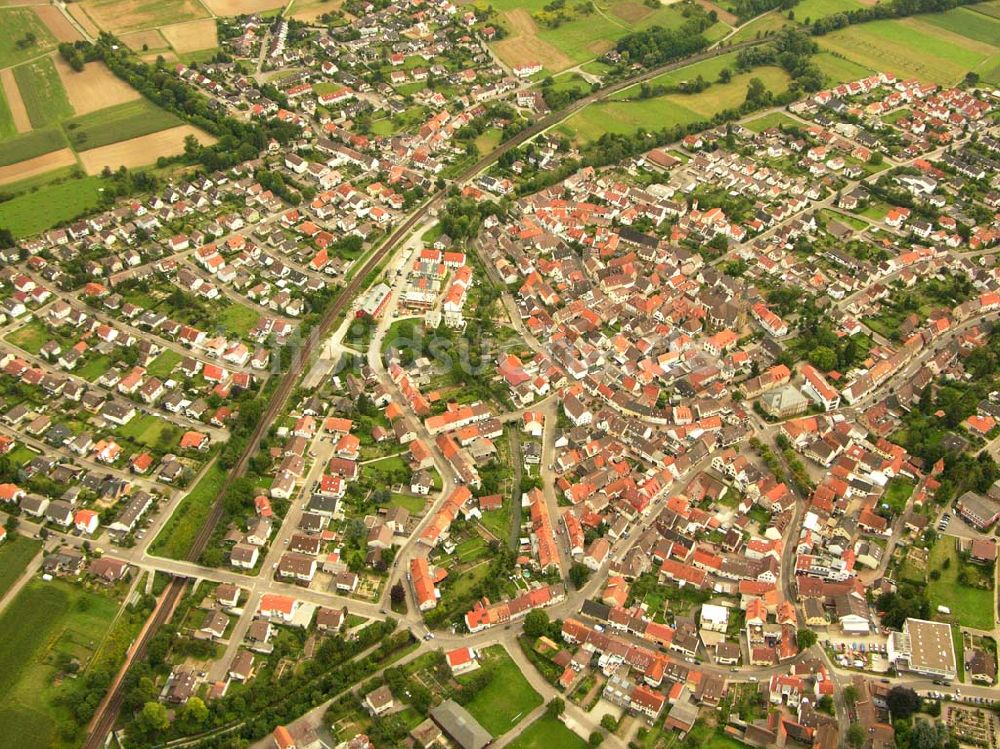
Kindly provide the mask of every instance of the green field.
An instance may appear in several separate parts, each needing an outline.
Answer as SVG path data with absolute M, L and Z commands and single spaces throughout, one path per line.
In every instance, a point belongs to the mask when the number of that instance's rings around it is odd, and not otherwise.
M 985 82 L 1000 83 L 1000 39 L 991 44 L 973 38 L 976 20 L 987 26 L 993 22 L 979 14 L 968 13 L 945 20 L 926 15 L 898 20 L 878 21 L 842 29 L 819 38 L 820 47 L 842 54 L 855 62 L 873 69 L 890 71 L 900 78 L 912 78 L 942 84 L 955 84 L 969 71 L 979 72 Z M 964 29 L 961 33 L 943 28 L 941 22 Z M 956 13 L 950 10 L 945 16 Z
M 741 42 L 760 38 L 785 26 L 794 24 L 779 12 L 771 12 L 745 23 L 728 41 L 735 44 Z
M 601 102 L 587 107 L 571 117 L 560 130 L 584 142 L 594 141 L 607 132 L 627 134 L 643 128 L 649 131 L 658 131 L 663 128 L 709 120 L 719 111 L 739 106 L 745 100 L 747 87 L 751 78 L 759 78 L 772 92 L 784 91 L 790 79 L 784 71 L 775 67 L 763 67 L 733 77 L 728 84 L 714 84 L 698 94 L 670 94 L 665 96 L 631 101 Z
M 29 8 L 0 8 L 0 27 L 3 31 L 0 35 L 0 68 L 8 67 L 39 55 L 55 46 L 55 39 L 36 13 Z M 26 36 L 33 33 L 37 40 L 32 44 L 26 43 Z
M 7 334 L 4 339 L 14 345 L 33 355 L 37 355 L 41 348 L 52 336 L 45 324 L 37 319 L 33 318 L 25 324 Z
M 179 118 L 144 99 L 134 101 L 103 109 L 66 121 L 64 127 L 71 143 L 75 150 L 80 151 L 96 148 L 113 143 L 157 132 L 182 124 Z
M 62 132 L 57 128 L 53 127 L 29 132 L 17 135 L 0 142 L 0 166 L 7 166 L 51 152 L 66 147 L 66 142 Z
M 52 59 L 46 57 L 14 68 L 14 76 L 33 128 L 41 128 L 73 115 L 73 111 L 60 78 Z
M 729 68 L 732 73 L 736 68 L 736 53 L 730 53 L 708 59 L 659 75 L 649 81 L 650 86 L 676 86 L 684 82 L 693 81 L 699 76 L 709 82 L 715 82 L 724 68 Z M 614 101 L 627 100 L 637 98 L 640 92 L 640 86 L 636 85 L 610 95 L 609 100 Z
M 485 688 L 480 690 L 464 707 L 495 737 L 499 737 L 510 730 L 532 710 L 542 704 L 542 698 L 530 685 L 503 647 L 498 645 L 488 648 L 481 655 L 482 667 L 493 670 L 493 678 Z
M 749 130 L 759 133 L 770 128 L 779 127 L 786 125 L 796 126 L 801 124 L 799 121 L 782 112 L 773 112 L 766 115 L 751 120 L 743 124 Z
M 150 547 L 150 553 L 174 559 L 184 559 L 209 513 L 213 502 L 226 477 L 226 471 L 213 462 L 201 479 L 175 509 L 173 513 Z
M 219 312 L 218 323 L 224 331 L 242 336 L 246 336 L 248 332 L 260 319 L 260 314 L 255 310 L 237 303 L 230 303 Z
M 0 633 L 4 646 L 0 651 L 0 746 L 22 749 L 48 749 L 70 745 L 60 734 L 60 724 L 74 723 L 65 706 L 57 704 L 57 697 L 78 687 L 74 680 L 52 681 L 57 674 L 57 659 L 76 660 L 84 670 L 107 636 L 118 609 L 118 603 L 108 596 L 89 592 L 82 587 L 58 580 L 47 583 L 37 580 L 28 584 L 0 616 Z
M 962 626 L 986 630 L 991 630 L 994 625 L 994 589 L 982 589 L 958 582 L 959 572 L 964 567 L 967 574 L 974 579 L 991 577 L 984 569 L 971 564 L 965 564 L 959 559 L 955 544 L 956 538 L 949 536 L 942 536 L 935 544 L 930 552 L 928 571 L 938 570 L 941 576 L 936 580 L 928 579 L 927 590 L 932 612 L 939 606 L 946 606 L 951 610 L 952 614 Z M 946 559 L 949 560 L 947 570 L 944 565 Z
M 15 533 L 0 546 L 0 599 L 4 596 L 22 573 L 41 546 L 41 542 Z
M 149 414 L 138 414 L 127 424 L 117 429 L 117 433 L 123 437 L 134 441 L 151 449 L 158 448 L 165 450 L 176 450 L 182 433 L 181 429 L 168 420 Z
M 589 746 L 587 742 L 569 729 L 557 719 L 544 715 L 529 726 L 514 740 L 507 746 L 511 749 L 585 749 Z
M 69 220 L 98 206 L 100 202 L 101 177 L 88 176 L 46 186 L 33 192 L 23 193 L 8 201 L 0 203 L 0 224 L 10 229 L 16 237 L 29 236 L 45 230 L 60 222 Z

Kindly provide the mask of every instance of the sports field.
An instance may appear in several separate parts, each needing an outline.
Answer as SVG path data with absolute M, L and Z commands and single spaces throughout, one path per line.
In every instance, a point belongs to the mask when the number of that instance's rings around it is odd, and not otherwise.
M 841 54 L 850 60 L 872 69 L 891 72 L 900 78 L 912 78 L 942 84 L 955 84 L 969 71 L 978 72 L 985 82 L 1000 84 L 1000 22 L 982 14 L 959 8 L 940 15 L 924 15 L 897 20 L 877 21 L 840 30 L 818 38 L 821 47 Z M 997 32 L 993 43 L 976 38 L 993 32 Z
M 33 128 L 41 128 L 73 115 L 73 111 L 59 75 L 51 58 L 45 57 L 34 61 L 20 65 L 14 69 L 14 76 L 30 121 Z
M 759 78 L 770 91 L 778 92 L 786 90 L 790 79 L 785 71 L 775 67 L 762 67 L 747 73 L 735 75 L 728 84 L 714 84 L 704 91 L 696 94 L 673 94 L 653 98 L 592 104 L 574 115 L 559 129 L 581 142 L 594 141 L 607 132 L 628 134 L 642 128 L 651 131 L 658 131 L 664 128 L 710 120 L 716 113 L 739 105 L 745 100 L 748 83 L 753 78 Z
M 72 147 L 78 151 L 84 151 L 156 132 L 181 125 L 182 121 L 171 113 L 162 109 L 143 98 L 131 102 L 98 110 L 89 114 L 66 121 L 64 126 Z

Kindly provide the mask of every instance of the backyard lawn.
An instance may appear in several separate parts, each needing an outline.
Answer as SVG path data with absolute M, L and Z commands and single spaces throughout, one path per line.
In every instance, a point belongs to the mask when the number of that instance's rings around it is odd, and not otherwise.
M 487 686 L 479 691 L 465 707 L 494 737 L 498 737 L 509 731 L 526 715 L 532 710 L 542 704 L 542 698 L 530 685 L 503 647 L 498 645 L 486 649 L 482 654 L 482 667 L 493 670 L 493 678 Z M 468 680 L 460 676 L 459 681 Z
M 4 596 L 22 573 L 41 546 L 41 542 L 18 534 L 13 534 L 12 538 L 0 545 L 0 599 Z
M 955 545 L 956 539 L 951 536 L 941 536 L 930 551 L 929 571 L 937 570 L 940 574 L 937 580 L 928 577 L 927 590 L 933 612 L 939 606 L 946 606 L 961 625 L 990 631 L 994 625 L 994 593 L 990 576 L 985 569 L 970 563 L 963 563 L 959 557 Z M 959 582 L 959 577 L 963 569 L 971 582 L 981 579 L 990 580 L 990 589 L 983 589 Z
M 407 510 L 411 515 L 418 514 L 422 512 L 426 504 L 426 497 L 422 496 L 415 496 L 407 494 L 393 493 L 390 500 L 389 504 L 394 507 L 400 507 Z

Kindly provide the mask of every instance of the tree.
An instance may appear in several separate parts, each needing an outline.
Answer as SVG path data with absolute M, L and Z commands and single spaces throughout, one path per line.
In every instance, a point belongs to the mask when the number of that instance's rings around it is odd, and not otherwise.
M 559 697 L 554 697 L 546 706 L 546 712 L 549 717 L 556 718 L 562 714 L 565 709 L 565 703 L 563 699 Z
M 920 705 L 920 698 L 913 689 L 901 686 L 895 686 L 889 692 L 886 698 L 887 705 L 894 720 L 906 719 L 919 709 Z
M 604 734 L 599 731 L 593 731 L 589 737 L 588 742 L 591 747 L 595 747 L 599 746 L 603 743 L 604 739 Z
M 543 609 L 534 609 L 525 617 L 524 626 L 524 633 L 531 637 L 539 637 L 544 635 L 548 631 L 549 623 L 549 616 Z
M 185 705 L 182 711 L 182 720 L 190 727 L 197 728 L 203 725 L 207 719 L 209 714 L 208 709 L 202 699 L 196 696 L 192 696 Z
M 403 585 L 398 582 L 391 587 L 390 594 L 391 603 L 395 606 L 402 604 L 405 600 L 405 591 Z
M 150 701 L 145 704 L 136 719 L 136 726 L 142 733 L 151 734 L 164 731 L 169 727 L 169 717 L 165 706 L 155 701 Z
M 817 642 L 817 636 L 815 632 L 809 629 L 802 629 L 798 631 L 796 638 L 798 646 L 800 650 L 806 650 L 812 647 Z
M 865 743 L 867 738 L 864 728 L 858 723 L 852 723 L 847 731 L 846 738 L 848 745 L 854 749 L 860 749 Z
M 749 81 L 747 88 L 746 102 L 753 106 L 758 106 L 766 102 L 769 97 L 769 93 L 765 84 L 759 78 L 755 77 Z
M 584 565 L 577 562 L 572 565 L 569 574 L 570 579 L 576 589 L 580 589 L 585 585 L 589 578 L 590 574 L 590 570 Z
M 844 688 L 842 693 L 845 702 L 848 706 L 852 706 L 857 702 L 858 696 L 858 690 L 853 684 L 849 684 Z

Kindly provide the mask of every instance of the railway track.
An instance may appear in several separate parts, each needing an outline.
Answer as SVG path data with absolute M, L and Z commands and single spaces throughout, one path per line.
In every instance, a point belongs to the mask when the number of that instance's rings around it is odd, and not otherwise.
M 343 288 L 337 298 L 310 333 L 285 373 L 240 458 L 227 476 L 214 501 L 210 513 L 186 556 L 186 561 L 197 562 L 207 546 L 224 512 L 224 499 L 234 482 L 245 474 L 249 462 L 257 452 L 264 434 L 282 411 L 315 350 L 356 297 L 370 274 L 408 237 L 411 232 L 447 194 L 446 188 L 439 190 L 396 229 Z M 754 40 L 723 47 L 719 47 L 652 69 L 610 85 L 540 119 L 459 173 L 453 180 L 457 183 L 465 182 L 493 164 L 502 156 L 589 105 L 667 72 L 743 48 L 761 44 L 766 40 Z M 91 722 L 83 749 L 102 749 L 114 726 L 124 701 L 124 679 L 131 665 L 145 657 L 150 641 L 167 621 L 181 598 L 189 579 L 177 576 L 171 579 L 161 596 L 146 626 L 137 639 L 115 681 Z

